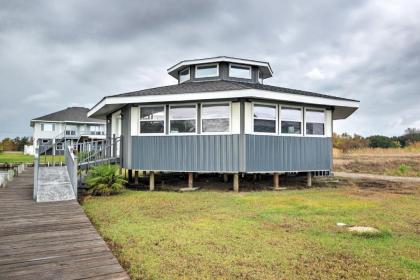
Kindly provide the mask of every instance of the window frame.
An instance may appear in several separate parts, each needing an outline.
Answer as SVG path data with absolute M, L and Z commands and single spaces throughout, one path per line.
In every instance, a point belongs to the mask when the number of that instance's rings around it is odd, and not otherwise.
M 185 82 L 191 80 L 191 71 L 190 67 L 186 67 L 188 68 L 184 68 L 183 70 L 179 71 L 179 82 L 180 84 Z M 188 70 L 188 78 L 185 80 L 181 81 L 181 73 L 187 70 Z
M 168 117 L 168 135 L 175 136 L 195 135 L 199 134 L 198 133 L 198 108 L 198 104 L 196 103 L 177 103 L 175 104 L 169 104 Z M 171 113 L 170 115 L 171 109 L 171 107 L 176 106 L 192 106 L 190 105 L 194 105 L 196 110 L 195 118 L 181 119 L 171 119 Z M 191 132 L 173 133 L 171 131 L 171 120 L 195 120 L 195 132 Z
M 232 101 L 216 101 L 214 102 L 204 102 L 200 104 L 200 130 L 200 134 L 205 135 L 219 135 L 232 134 Z M 228 104 L 229 108 L 229 130 L 225 132 L 204 132 L 203 129 L 203 120 L 206 119 L 226 119 L 224 118 L 203 118 L 203 105 L 218 105 L 220 104 Z
M 278 112 L 279 116 L 279 134 L 282 136 L 291 136 L 300 137 L 305 136 L 305 133 L 304 132 L 306 127 L 305 122 L 305 118 L 304 113 L 305 111 L 303 106 L 289 105 L 285 105 L 281 104 L 280 106 L 279 104 L 279 110 Z M 296 133 L 282 133 L 281 128 L 281 123 L 283 120 L 281 117 L 281 111 L 283 107 L 288 108 L 293 108 L 300 109 L 301 113 L 301 122 L 300 120 L 301 126 L 301 130 L 300 134 Z M 294 120 L 290 120 L 286 119 L 283 121 L 296 121 Z
M 207 78 L 218 77 L 220 75 L 219 70 L 219 63 L 210 63 L 208 64 L 203 64 L 195 65 L 195 78 Z M 198 76 L 198 68 L 202 67 L 206 67 L 207 66 L 216 66 L 216 75 L 204 76 Z
M 252 108 L 251 112 L 252 116 L 252 133 L 258 135 L 278 135 L 279 117 L 279 105 L 275 103 L 261 102 L 252 102 Z M 255 127 L 254 120 L 257 119 L 268 120 L 272 120 L 274 119 L 260 118 L 255 118 L 254 115 L 254 109 L 255 105 L 265 105 L 274 106 L 276 111 L 275 116 L 275 132 L 257 132 L 255 131 Z
M 55 123 L 51 122 L 42 122 L 41 125 L 41 131 L 44 132 L 55 132 Z M 51 130 L 45 130 L 45 125 L 51 125 Z
M 305 114 L 304 121 L 304 130 L 305 136 L 310 137 L 326 137 L 326 124 L 327 126 L 326 120 L 327 118 L 326 113 L 326 109 L 324 108 L 309 107 L 305 107 L 304 110 Z M 323 121 L 324 127 L 324 132 L 322 135 L 318 134 L 307 134 L 306 131 L 306 123 L 318 123 L 316 122 L 307 122 L 306 112 L 308 109 L 311 110 L 318 111 L 322 111 L 324 114 L 324 123 Z
M 162 104 L 155 104 L 151 105 L 150 104 L 146 105 L 140 105 L 138 106 L 139 110 L 139 114 L 138 128 L 138 135 L 141 136 L 156 136 L 165 135 L 166 133 L 166 127 L 167 111 L 166 104 L 160 105 Z M 141 122 L 150 122 L 155 120 L 142 120 L 141 117 L 141 108 L 143 107 L 164 107 L 164 114 L 163 123 L 164 121 L 163 127 L 164 125 L 164 130 L 163 132 L 155 133 L 141 133 Z M 156 120 L 159 121 L 163 121 L 161 120 Z
M 252 80 L 252 67 L 248 65 L 237 64 L 233 63 L 229 63 L 229 74 L 228 72 L 229 77 L 234 78 L 241 79 Z M 237 67 L 248 68 L 249 70 L 249 77 L 247 78 L 240 77 L 231 75 L 232 71 L 231 73 L 232 66 L 235 67 L 235 66 Z

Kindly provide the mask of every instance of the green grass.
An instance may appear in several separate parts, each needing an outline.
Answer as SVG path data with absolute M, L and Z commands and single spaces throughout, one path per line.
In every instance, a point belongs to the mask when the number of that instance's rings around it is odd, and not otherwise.
M 417 193 L 408 195 L 360 190 L 356 187 L 344 187 L 335 189 L 329 188 L 277 192 L 267 191 L 239 193 L 214 191 L 201 191 L 192 193 L 125 191 L 122 195 L 107 197 L 88 197 L 83 204 L 84 209 L 101 234 L 111 246 L 114 252 L 133 279 L 420 279 L 420 197 Z M 354 235 L 336 226 L 337 222 L 378 227 L 382 233 L 376 235 Z
M 2 152 L 4 153 L 0 153 L 0 163 L 33 163 L 34 161 L 34 157 L 29 155 L 24 155 L 23 152 Z M 53 160 L 53 156 L 43 156 L 39 159 L 41 163 L 52 162 Z M 55 156 L 54 158 L 55 162 L 60 162 L 60 161 L 64 162 L 64 156 L 60 155 L 62 156 Z

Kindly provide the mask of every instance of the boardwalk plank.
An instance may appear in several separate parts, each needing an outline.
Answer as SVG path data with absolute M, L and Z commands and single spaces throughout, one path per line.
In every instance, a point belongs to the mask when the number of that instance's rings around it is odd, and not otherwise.
M 110 279 L 130 279 L 123 269 L 92 225 L 77 201 L 37 203 L 32 200 L 32 191 L 33 169 L 28 169 L 12 181 L 7 188 L 0 188 L 0 279 Z

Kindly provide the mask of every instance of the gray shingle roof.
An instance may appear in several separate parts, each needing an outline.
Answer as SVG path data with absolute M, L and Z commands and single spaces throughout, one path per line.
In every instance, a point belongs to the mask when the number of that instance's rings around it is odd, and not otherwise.
M 105 123 L 105 121 L 100 119 L 90 118 L 86 117 L 89 110 L 88 108 L 80 107 L 69 107 L 65 109 L 60 111 L 59 111 L 43 116 L 35 118 L 31 120 L 31 124 L 34 121 L 47 121 L 68 122 L 72 122 L 93 123 Z
M 193 82 L 153 88 L 130 92 L 116 95 L 112 95 L 112 97 L 144 96 L 151 95 L 164 95 L 171 94 L 194 93 L 206 92 L 223 91 L 247 89 L 255 89 L 294 94 L 299 95 L 318 97 L 350 101 L 358 101 L 356 100 L 333 96 L 306 91 L 274 86 L 244 82 L 221 80 L 216 80 L 218 81 Z

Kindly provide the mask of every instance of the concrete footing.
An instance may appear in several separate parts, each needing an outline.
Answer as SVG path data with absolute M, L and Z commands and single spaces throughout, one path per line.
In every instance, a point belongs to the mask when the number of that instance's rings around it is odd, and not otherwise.
M 150 171 L 149 174 L 149 189 L 150 191 L 154 191 L 155 187 L 155 175 L 154 171 Z
M 311 187 L 312 185 L 312 174 L 311 172 L 307 172 L 307 187 Z

